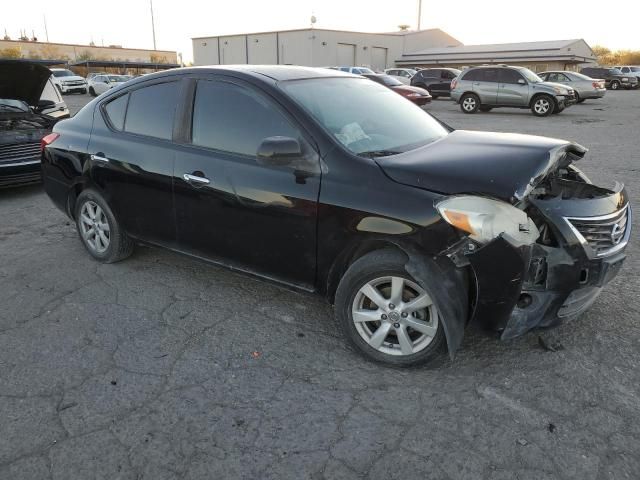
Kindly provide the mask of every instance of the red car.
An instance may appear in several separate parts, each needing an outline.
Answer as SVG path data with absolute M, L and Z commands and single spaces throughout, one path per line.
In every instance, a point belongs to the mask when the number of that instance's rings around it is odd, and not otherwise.
M 428 91 L 422 88 L 403 84 L 398 80 L 386 74 L 364 74 L 363 76 L 388 87 L 409 100 L 418 105 L 421 106 L 431 102 L 432 98 Z

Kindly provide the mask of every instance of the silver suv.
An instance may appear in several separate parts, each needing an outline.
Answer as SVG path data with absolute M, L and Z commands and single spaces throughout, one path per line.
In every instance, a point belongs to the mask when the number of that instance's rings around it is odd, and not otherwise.
M 469 68 L 461 73 L 452 83 L 451 96 L 455 102 L 460 104 L 461 110 L 465 113 L 475 113 L 479 110 L 485 112 L 497 107 L 530 108 L 533 114 L 537 116 L 545 116 L 555 113 L 559 113 L 567 107 L 577 102 L 573 89 L 561 84 L 544 81 L 529 69 L 522 67 L 499 65 Z

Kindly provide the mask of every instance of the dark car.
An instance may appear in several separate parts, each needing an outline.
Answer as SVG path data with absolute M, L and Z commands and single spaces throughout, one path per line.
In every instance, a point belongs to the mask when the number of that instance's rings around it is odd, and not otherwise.
M 40 112 L 56 110 L 56 103 L 52 100 L 40 99 L 52 73 L 45 66 L 23 61 L 2 60 L 0 64 L 0 187 L 21 185 L 37 182 L 41 180 L 40 157 L 40 140 L 51 131 L 56 119 Z
M 581 69 L 580 73 L 588 76 L 594 79 L 600 79 L 604 80 L 606 89 L 616 90 L 623 88 L 627 89 L 634 88 L 638 88 L 638 78 L 631 75 L 626 75 L 616 68 L 604 67 L 587 67 Z
M 460 70 L 452 68 L 428 68 L 419 70 L 411 79 L 411 85 L 428 90 L 433 98 L 435 99 L 441 96 L 450 96 L 452 80 L 456 78 L 461 72 Z
M 432 98 L 428 91 L 421 88 L 411 86 L 404 84 L 397 79 L 387 74 L 363 74 L 363 76 L 372 80 L 391 89 L 397 93 L 411 101 L 417 105 L 422 106 L 431 102 Z
M 452 356 L 460 345 L 468 321 L 483 322 L 509 340 L 535 327 L 547 327 L 575 317 L 591 305 L 601 290 L 620 270 L 631 231 L 629 198 L 621 183 L 611 190 L 593 185 L 574 164 L 587 150 L 575 143 L 543 137 L 450 130 L 422 109 L 401 98 L 391 90 L 365 78 L 326 69 L 252 65 L 177 69 L 132 80 L 96 98 L 71 119 L 59 123 L 44 141 L 43 166 L 45 188 L 53 203 L 75 221 L 79 236 L 90 255 L 99 262 L 115 262 L 130 256 L 136 243 L 156 245 L 326 297 L 334 306 L 340 329 L 359 351 L 372 359 L 396 365 L 411 365 L 440 358 L 447 349 Z

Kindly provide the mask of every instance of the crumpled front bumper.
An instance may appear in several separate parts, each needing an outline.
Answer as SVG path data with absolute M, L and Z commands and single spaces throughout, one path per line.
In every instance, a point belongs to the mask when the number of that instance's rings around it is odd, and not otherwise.
M 471 319 L 501 333 L 501 339 L 515 338 L 534 328 L 552 326 L 577 317 L 591 306 L 603 287 L 617 275 L 625 259 L 625 249 L 631 233 L 631 208 L 624 188 L 620 185 L 617 191 L 609 197 L 597 199 L 580 199 L 568 200 L 560 198 L 532 201 L 533 207 L 551 225 L 559 243 L 553 246 L 536 243 L 532 245 L 514 246 L 507 237 L 501 236 L 484 245 L 479 245 L 466 238 L 450 251 L 449 257 L 459 266 L 469 265 L 475 277 L 476 292 Z M 575 227 L 570 219 L 601 219 L 602 229 L 612 227 L 623 212 L 626 217 L 624 231 L 619 237 L 619 243 L 600 251 L 594 248 L 599 244 L 590 243 Z

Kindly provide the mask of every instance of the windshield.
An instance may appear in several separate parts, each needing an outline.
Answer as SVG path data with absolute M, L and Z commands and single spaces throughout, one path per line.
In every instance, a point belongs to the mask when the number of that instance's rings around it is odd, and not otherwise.
M 125 80 L 122 76 L 118 75 L 109 75 L 108 77 L 110 82 L 124 82 Z
M 536 74 L 530 70 L 526 68 L 519 69 L 519 71 L 530 83 L 536 83 L 544 81 Z
M 637 67 L 634 66 L 630 67 L 630 69 L 632 72 L 640 72 L 640 67 Z
M 580 73 L 575 72 L 571 72 L 571 75 L 579 79 L 584 80 L 591 81 L 592 79 L 592 78 L 587 76 Z
M 72 71 L 68 70 L 53 70 L 52 72 L 55 77 L 64 77 L 75 76 L 75 75 Z
M 4 99 L 0 98 L 0 110 L 8 111 L 25 112 L 30 112 L 28 105 L 24 102 L 20 100 L 10 99 Z
M 393 86 L 401 86 L 404 84 L 392 76 L 386 75 L 378 75 L 378 76 L 386 86 L 392 87 Z
M 411 150 L 430 143 L 447 135 L 448 131 L 426 112 L 393 91 L 381 85 L 363 78 L 318 78 L 314 79 L 287 81 L 279 83 L 280 88 L 304 108 L 336 139 L 352 152 L 359 155 L 369 157 L 390 155 Z
M 364 67 L 353 68 L 353 73 L 360 74 L 373 74 L 376 73 L 371 70 L 371 69 Z
M 614 68 L 610 69 L 609 70 L 609 74 L 616 75 L 623 75 L 621 71 L 621 70 Z

